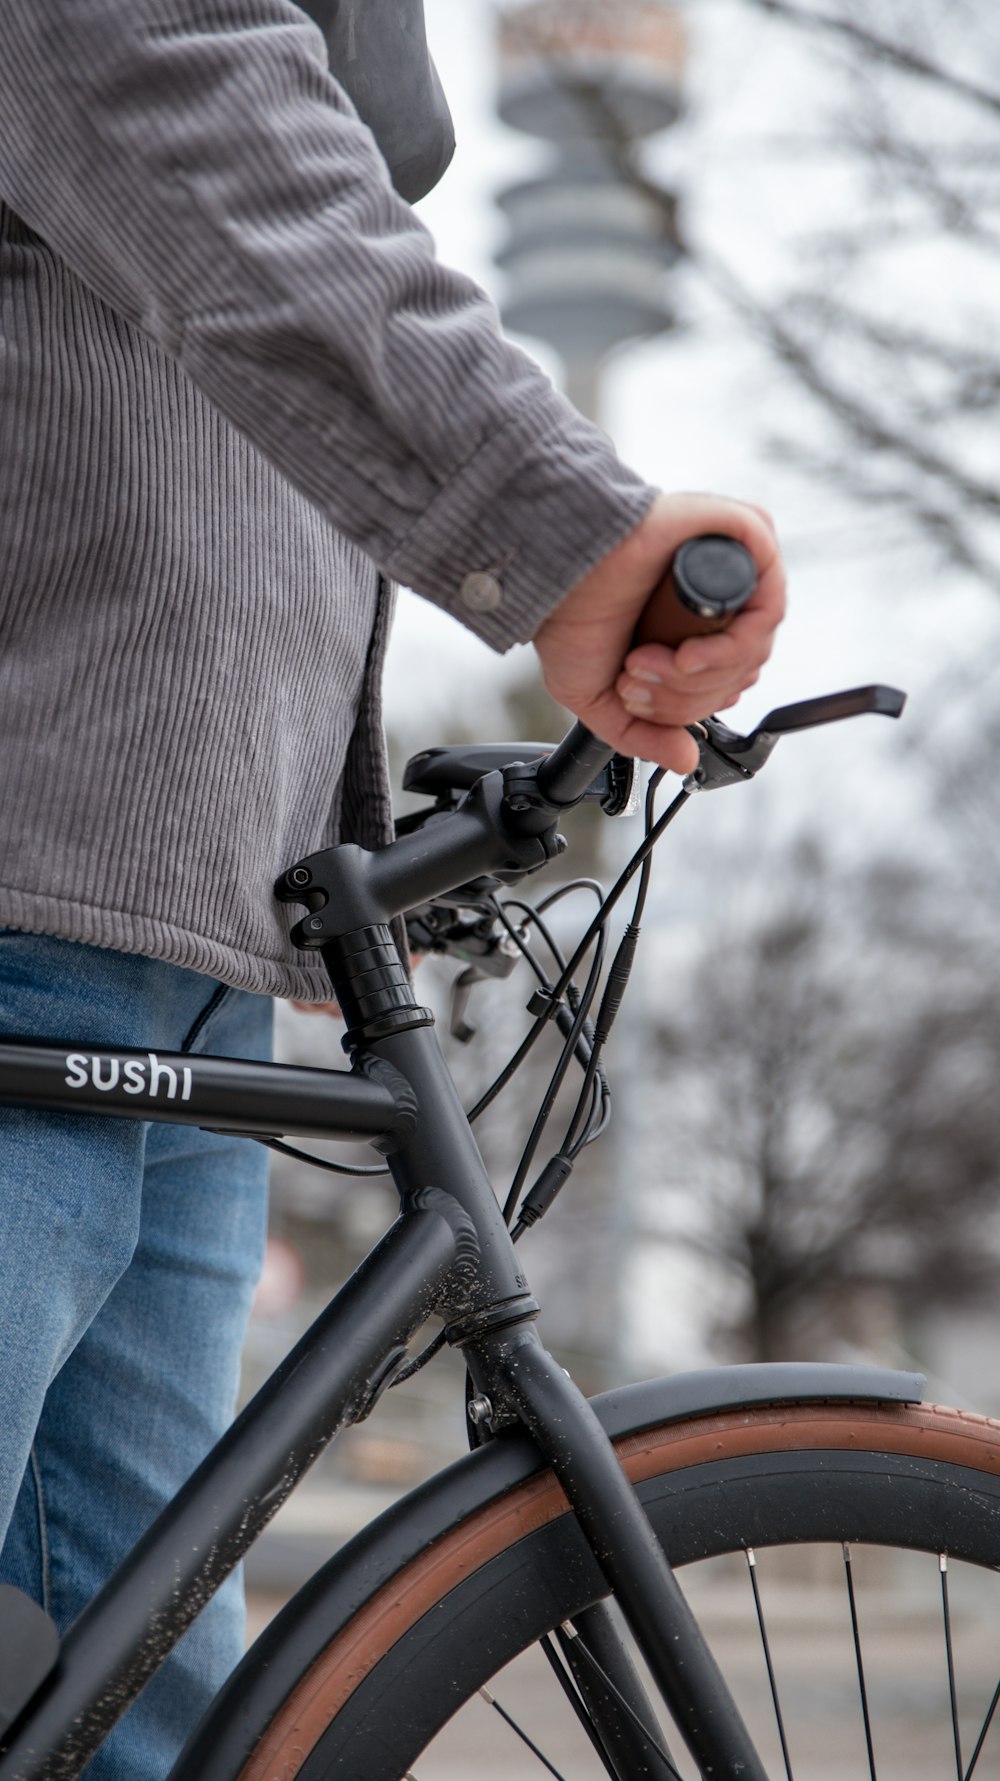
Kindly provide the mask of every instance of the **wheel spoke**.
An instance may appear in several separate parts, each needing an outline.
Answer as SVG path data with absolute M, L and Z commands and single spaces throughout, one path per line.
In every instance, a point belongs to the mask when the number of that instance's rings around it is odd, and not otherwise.
M 509 1727 L 528 1748 L 547 1771 L 559 1781 L 565 1781 L 565 1779 L 512 1716 L 486 1687 L 481 1687 L 478 1692 L 482 1697 L 500 1716 Z
M 844 1543 L 842 1550 L 846 1577 L 856 1661 L 868 1759 L 871 1781 L 877 1781 L 867 1691 L 862 1656 L 859 1625 L 853 1576 L 853 1569 L 849 1544 Z
M 585 1703 L 581 1697 L 574 1678 L 568 1670 L 550 1634 L 540 1641 L 541 1648 L 563 1692 L 593 1748 L 598 1759 L 612 1781 L 618 1780 L 604 1750 Z M 561 1632 L 560 1640 L 567 1636 Z
M 670 1776 L 677 1781 L 683 1781 L 664 1745 L 652 1737 L 650 1730 L 602 1667 L 580 1634 L 567 1623 L 562 1630 L 565 1636 L 573 1642 L 574 1650 L 582 1655 L 600 1682 L 614 1698 L 638 1730 L 648 1742 L 651 1749 L 660 1759 Z
M 957 1781 L 963 1781 L 964 1771 L 962 1758 L 960 1730 L 958 1715 L 953 1643 L 948 1588 L 948 1562 L 946 1552 L 939 1555 L 940 1574 L 950 1701 Z
M 494 1710 L 531 1752 L 548 1773 L 555 1777 L 555 1781 L 565 1781 L 565 1777 L 549 1760 L 526 1732 L 487 1687 L 481 1686 L 477 1692 L 484 1702 Z M 418 1777 L 411 1771 L 407 1771 L 401 1781 L 418 1781 Z
M 780 1705 L 757 1577 L 756 1557 L 753 1548 L 746 1548 L 745 1553 L 753 1594 L 757 1619 L 770 1686 L 772 1700 L 786 1773 L 787 1781 L 794 1781 L 782 1712 Z
M 971 1759 L 963 1781 L 969 1781 L 976 1766 L 1000 1700 L 1000 1681 L 998 1681 Z

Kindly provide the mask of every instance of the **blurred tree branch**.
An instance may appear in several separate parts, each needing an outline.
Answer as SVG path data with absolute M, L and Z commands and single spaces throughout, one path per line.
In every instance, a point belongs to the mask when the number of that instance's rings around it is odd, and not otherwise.
M 902 517 L 911 533 L 928 539 L 941 555 L 1000 592 L 1000 480 L 991 472 L 995 455 L 982 433 L 1000 388 L 1000 97 L 964 70 L 971 63 L 989 67 L 997 36 L 996 14 L 981 0 L 963 0 L 936 17 L 932 51 L 921 39 L 922 10 L 896 0 L 839 0 L 816 9 L 798 0 L 744 0 L 799 38 L 835 39 L 841 53 L 824 62 L 825 118 L 815 117 L 811 151 L 840 167 L 850 164 L 860 185 L 857 200 L 817 229 L 815 216 L 805 217 L 786 247 L 790 269 L 776 276 L 743 271 L 722 243 L 700 240 L 691 203 L 684 250 L 690 265 L 757 339 L 807 400 L 817 424 L 803 435 L 765 421 L 772 450 L 823 486 Z M 549 58 L 555 79 L 571 91 L 598 147 L 619 180 L 659 210 L 665 238 L 676 231 L 677 196 L 651 171 L 646 147 L 628 134 L 612 80 L 566 54 L 570 20 L 591 18 L 591 0 L 528 10 L 523 16 L 524 47 Z M 893 272 L 889 257 L 912 250 L 948 254 L 963 313 L 915 280 L 908 261 Z
M 751 1358 L 808 1357 L 837 1338 L 850 1341 L 863 1302 L 892 1307 L 897 1321 L 925 1311 L 993 1301 L 1000 1278 L 1000 1229 L 996 1209 L 1000 1122 L 995 1086 L 1000 1067 L 1000 1020 L 979 917 L 948 925 L 939 919 L 944 886 L 896 866 L 867 868 L 852 878 L 836 874 L 817 843 L 771 860 L 768 882 L 780 888 L 767 907 L 746 911 L 699 947 L 676 1014 L 658 1025 L 661 1054 L 656 1116 L 662 1199 L 650 1212 L 649 1231 L 715 1260 L 731 1282 L 723 1333 Z
M 944 68 L 938 63 L 899 41 L 884 37 L 853 16 L 829 14 L 789 0 L 749 0 L 761 10 L 810 30 L 835 36 L 865 56 L 877 59 L 896 69 L 931 82 L 936 86 L 944 85 L 964 99 L 981 106 L 1000 116 L 1000 94 Z

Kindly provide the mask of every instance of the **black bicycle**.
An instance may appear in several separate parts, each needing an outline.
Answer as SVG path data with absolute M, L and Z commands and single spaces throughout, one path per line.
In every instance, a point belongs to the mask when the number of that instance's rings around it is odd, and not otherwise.
M 561 853 L 560 819 L 581 800 L 620 812 L 630 796 L 633 768 L 578 724 L 558 746 L 431 749 L 410 763 L 406 782 L 430 801 L 380 853 L 345 845 L 299 861 L 278 880 L 278 898 L 305 906 L 295 942 L 321 953 L 346 1021 L 347 1072 L 60 1044 L 0 1043 L 0 1099 L 6 1102 L 199 1125 L 286 1146 L 288 1137 L 364 1139 L 383 1155 L 400 1197 L 400 1217 L 61 1642 L 42 1611 L 12 1588 L 0 1591 L 0 1781 L 50 1781 L 75 1775 L 326 1444 L 449 1343 L 467 1363 L 471 1453 L 394 1506 L 340 1551 L 272 1621 L 218 1697 L 173 1770 L 173 1781 L 433 1781 L 421 1757 L 461 1704 L 484 1693 L 504 1717 L 508 1707 L 485 1686 L 515 1655 L 537 1646 L 581 1733 L 583 1755 L 564 1768 L 521 1726 L 542 1773 L 653 1778 L 881 1774 L 879 1715 L 900 1685 L 899 1640 L 923 1614 L 912 1592 L 925 1564 L 934 1581 L 939 1690 L 913 1672 L 901 1717 L 914 1736 L 897 1774 L 1000 1773 L 999 1664 L 955 1603 L 956 1568 L 986 1581 L 1000 1564 L 1000 1423 L 920 1403 L 923 1382 L 913 1375 L 830 1364 L 717 1368 L 628 1387 L 587 1402 L 542 1345 L 517 1242 L 548 1209 L 610 1111 L 603 1052 L 629 974 L 655 842 L 694 793 L 752 779 L 782 735 L 868 711 L 899 715 L 902 695 L 873 686 L 776 710 L 748 737 L 713 718 L 696 727 L 701 762 L 661 817 L 653 812 L 659 772 L 649 782 L 644 838 L 569 959 L 511 890 Z M 465 1112 L 402 962 L 392 924 L 407 913 L 416 944 L 459 954 L 473 974 L 507 969 L 513 950 L 530 953 L 538 980 L 525 1042 L 471 1116 Z M 505 1085 L 552 1022 L 562 1050 L 506 1205 L 500 1206 L 473 1137 L 472 1118 Z M 791 1657 L 783 1656 L 782 1564 L 801 1580 L 803 1550 L 819 1548 L 819 1599 L 833 1617 L 823 1629 L 795 1587 Z M 552 1156 L 539 1168 L 537 1149 L 562 1081 L 580 1068 L 580 1098 Z M 610 970 L 601 968 L 609 913 L 632 890 L 636 903 Z M 712 1616 L 712 1599 L 729 1605 L 710 1646 L 689 1601 Z M 886 1590 L 902 1564 L 903 1596 L 885 1644 Z M 752 1655 L 735 1605 L 733 1566 L 756 1633 Z M 851 1718 L 857 1758 L 834 1754 L 834 1737 Z M 857 1578 L 873 1563 L 878 1613 L 866 1607 Z M 820 1656 L 805 1680 L 794 1662 L 806 1645 Z M 441 1327 L 415 1354 L 411 1346 L 433 1314 Z

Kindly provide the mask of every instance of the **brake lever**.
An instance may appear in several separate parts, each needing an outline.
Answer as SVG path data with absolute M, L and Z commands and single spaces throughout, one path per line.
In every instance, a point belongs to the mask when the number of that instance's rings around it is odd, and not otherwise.
M 485 980 L 486 973 L 471 964 L 454 979 L 451 990 L 449 1030 L 452 1037 L 461 1044 L 468 1044 L 475 1036 L 477 1028 L 464 1018 L 472 990 L 477 983 Z
M 750 736 L 740 735 L 715 716 L 688 727 L 700 746 L 699 767 L 683 781 L 687 792 L 710 790 L 750 780 L 766 763 L 782 735 L 869 713 L 898 718 L 905 707 L 906 695 L 898 689 L 882 685 L 870 685 L 783 706 L 769 713 Z
M 452 983 L 449 1028 L 452 1036 L 462 1044 L 470 1043 L 477 1029 L 465 1018 L 472 989 L 479 982 L 508 976 L 522 956 L 516 943 L 496 922 L 477 915 L 470 919 L 464 912 L 461 904 L 442 903 L 421 906 L 407 913 L 406 922 L 411 947 L 416 951 L 448 955 L 461 959 L 466 965 Z
M 471 992 L 477 983 L 509 975 L 521 958 L 520 950 L 507 934 L 496 937 L 491 947 L 476 958 L 457 976 L 452 984 L 449 1029 L 452 1036 L 462 1044 L 470 1043 L 477 1030 L 465 1017 Z M 460 956 L 468 956 L 459 945 L 443 948 Z

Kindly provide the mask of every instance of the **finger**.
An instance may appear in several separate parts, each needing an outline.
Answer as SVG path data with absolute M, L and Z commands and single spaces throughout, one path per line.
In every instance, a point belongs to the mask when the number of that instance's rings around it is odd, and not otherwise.
M 675 651 L 674 674 L 682 680 L 710 675 L 716 678 L 737 678 L 744 666 L 754 669 L 762 667 L 771 654 L 775 639 L 775 626 L 758 620 L 748 611 L 735 620 L 728 631 L 714 636 L 688 640 Z
M 775 637 L 775 626 L 747 610 L 735 619 L 727 631 L 710 636 L 689 639 L 673 650 L 654 643 L 628 653 L 624 666 L 629 677 L 655 685 L 663 685 L 681 691 L 695 679 L 702 679 L 706 685 L 736 680 L 742 672 L 759 670 L 771 654 Z
M 664 671 L 663 676 L 654 676 L 645 669 L 639 674 L 624 673 L 615 681 L 615 692 L 629 710 L 640 716 L 647 715 L 658 722 L 692 721 L 688 714 L 693 707 L 698 715 L 703 715 L 722 697 L 736 693 L 756 680 L 767 657 L 767 648 L 741 656 L 735 666 L 726 664 L 719 670 L 708 669 L 695 673 L 682 674 L 674 665 Z
M 616 743 L 620 752 L 628 756 L 650 762 L 684 776 L 694 771 L 699 763 L 699 749 L 695 740 L 685 728 L 651 723 L 635 718 L 628 718 Z
M 696 690 L 685 697 L 665 690 L 658 695 L 649 688 L 627 689 L 619 696 L 626 721 L 634 719 L 644 723 L 669 727 L 680 727 L 699 722 L 714 711 L 735 703 L 747 686 L 753 684 L 757 677 L 752 670 L 737 681 L 729 679 L 706 691 L 699 680 Z
M 713 708 L 715 712 L 729 709 L 738 703 L 743 693 L 758 682 L 760 674 L 755 674 L 737 690 L 733 690 L 728 696 L 722 695 Z
M 755 639 L 735 653 L 730 648 L 715 652 L 712 658 L 683 668 L 678 660 L 679 651 L 667 651 L 655 646 L 657 653 L 629 654 L 624 672 L 614 682 L 620 697 L 625 697 L 626 689 L 651 690 L 658 696 L 712 698 L 716 693 L 758 673 L 770 654 L 771 640 L 767 637 Z
M 777 542 L 777 527 L 773 516 L 767 508 L 755 502 L 750 501 L 742 503 L 758 514 L 765 523 Z
M 622 754 L 647 760 L 683 775 L 693 771 L 699 759 L 697 745 L 679 720 L 675 716 L 668 724 L 651 721 L 643 714 L 635 716 L 628 712 L 615 695 L 608 693 L 580 714 L 583 720 L 596 734 Z

